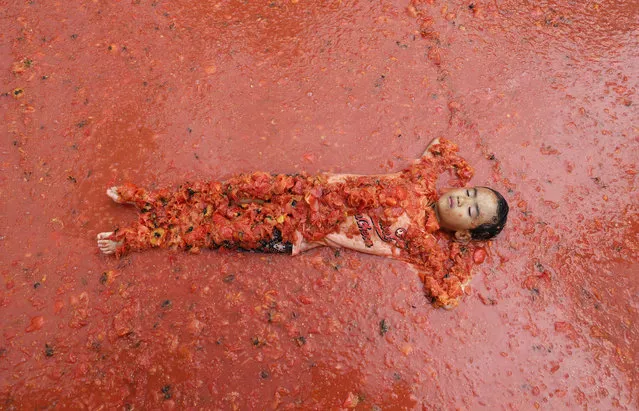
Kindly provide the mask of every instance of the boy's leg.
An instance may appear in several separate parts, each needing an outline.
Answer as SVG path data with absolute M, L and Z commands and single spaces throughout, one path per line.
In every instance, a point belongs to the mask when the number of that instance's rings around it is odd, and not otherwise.
M 106 193 L 114 202 L 122 204 L 132 204 L 141 209 L 146 206 L 150 199 L 146 190 L 139 188 L 133 184 L 127 183 L 119 186 L 114 186 L 107 189 Z
M 115 233 L 111 232 L 102 232 L 97 235 L 97 241 L 98 247 L 102 253 L 108 255 L 115 254 L 118 248 L 124 245 L 122 241 L 119 242 L 113 239 Z

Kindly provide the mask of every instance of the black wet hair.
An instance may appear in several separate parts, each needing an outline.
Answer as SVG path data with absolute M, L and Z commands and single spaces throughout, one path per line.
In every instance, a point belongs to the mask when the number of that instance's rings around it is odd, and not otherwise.
M 482 224 L 470 231 L 471 237 L 474 240 L 487 240 L 495 236 L 501 232 L 507 221 L 507 217 L 509 210 L 508 204 L 502 195 L 498 192 L 488 187 L 481 187 L 489 190 L 493 192 L 497 199 L 497 204 L 496 215 L 492 222 Z

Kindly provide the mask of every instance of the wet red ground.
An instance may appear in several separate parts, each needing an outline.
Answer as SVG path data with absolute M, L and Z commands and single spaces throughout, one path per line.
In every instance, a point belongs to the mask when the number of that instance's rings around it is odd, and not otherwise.
M 637 193 L 639 42 L 637 2 L 629 1 L 360 2 L 248 1 L 193 2 L 153 0 L 72 2 L 0 1 L 0 112 L 3 122 L 0 155 L 0 409 L 67 408 L 240 408 L 479 409 L 485 407 L 509 409 L 634 409 L 638 406 L 639 316 L 639 197 Z M 186 180 L 223 178 L 242 171 L 376 173 L 403 169 L 437 135 L 456 141 L 477 172 L 474 183 L 494 186 L 505 194 L 512 207 L 508 227 L 489 247 L 489 259 L 478 268 L 467 296 L 455 311 L 434 310 L 424 298 L 419 278 L 400 262 L 323 248 L 295 257 L 217 251 L 193 255 L 154 250 L 118 260 L 98 255 L 94 237 L 134 218 L 134 211 L 110 202 L 103 191 L 114 182 L 132 181 L 148 187 L 174 186 Z

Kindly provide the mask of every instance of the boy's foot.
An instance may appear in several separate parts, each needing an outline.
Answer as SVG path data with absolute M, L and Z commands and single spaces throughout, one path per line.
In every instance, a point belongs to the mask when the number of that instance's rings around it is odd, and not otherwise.
M 114 202 L 119 203 L 123 203 L 120 196 L 117 191 L 117 187 L 115 186 L 108 188 L 106 192 L 106 193 Z
M 115 233 L 111 232 L 102 232 L 97 235 L 97 241 L 98 247 L 102 253 L 107 255 L 114 254 L 119 246 L 121 246 L 122 242 L 118 242 L 108 239 Z

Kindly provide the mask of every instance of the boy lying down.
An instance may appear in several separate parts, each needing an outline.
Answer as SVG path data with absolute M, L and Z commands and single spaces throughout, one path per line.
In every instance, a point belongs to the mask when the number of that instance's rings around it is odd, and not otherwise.
M 109 188 L 106 194 L 116 202 L 136 205 L 139 210 L 138 222 L 129 227 L 97 234 L 98 248 L 105 254 L 122 254 L 154 247 L 177 249 L 198 252 L 204 248 L 224 248 L 296 255 L 307 250 L 322 246 L 339 247 L 375 255 L 397 258 L 408 262 L 419 272 L 427 294 L 435 306 L 454 307 L 471 277 L 473 249 L 470 240 L 487 240 L 498 234 L 505 225 L 509 208 L 502 195 L 488 187 L 464 187 L 474 173 L 466 161 L 457 155 L 457 146 L 444 139 L 434 139 L 422 157 L 400 172 L 380 175 L 321 174 L 273 175 L 261 172 L 239 175 L 222 182 L 213 181 L 184 184 L 177 191 L 163 190 L 149 192 L 130 184 Z M 439 193 L 435 187 L 438 176 L 447 171 L 452 172 L 454 188 Z

